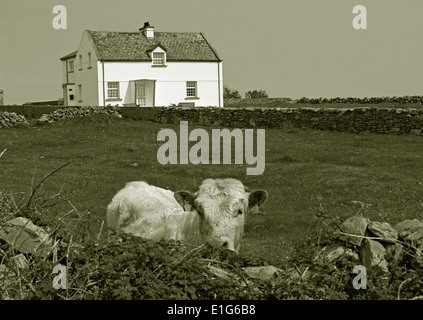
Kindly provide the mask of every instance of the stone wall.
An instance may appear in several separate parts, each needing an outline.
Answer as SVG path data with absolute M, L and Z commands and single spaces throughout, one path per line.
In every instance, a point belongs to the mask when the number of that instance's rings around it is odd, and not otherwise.
M 115 116 L 122 117 L 118 111 L 118 107 L 113 107 L 109 106 L 105 107 L 90 107 L 76 107 L 65 109 L 60 109 L 48 114 L 43 114 L 38 120 L 37 124 L 49 123 L 61 120 L 66 118 L 81 117 L 97 115 L 111 115 Z
M 28 126 L 28 122 L 26 120 L 24 116 L 16 114 L 17 113 L 11 112 L 1 112 L 0 110 L 0 128 L 7 128 L 17 126 Z
M 233 108 L 119 108 L 120 112 L 124 117 L 176 124 L 183 119 L 193 124 L 218 127 L 257 128 L 304 128 L 322 130 L 329 130 L 359 133 L 363 132 L 385 134 L 406 134 L 423 135 L 423 110 L 409 109 L 398 109 L 358 108 L 346 109 L 335 108 L 331 109 L 309 108 L 249 108 L 243 109 Z
M 225 128 L 303 128 L 322 130 L 330 130 L 344 132 L 390 134 L 404 134 L 423 135 L 423 109 L 362 108 L 258 108 L 213 108 L 199 107 L 195 108 L 167 107 L 150 107 L 145 108 L 121 107 L 117 111 L 124 117 L 135 119 L 178 124 L 181 120 L 189 121 L 190 125 L 201 125 Z M 18 105 L 14 111 L 9 105 L 7 111 L 12 111 L 30 118 L 35 117 L 35 112 L 40 117 L 38 110 L 30 112 Z M 1 106 L 0 112 L 4 110 Z M 105 107 L 97 107 L 101 109 Z
M 27 118 L 28 119 L 37 119 L 43 115 L 43 114 L 47 114 L 64 107 L 51 106 L 29 105 L 3 105 L 5 106 L 0 106 L 0 112 L 14 112 Z

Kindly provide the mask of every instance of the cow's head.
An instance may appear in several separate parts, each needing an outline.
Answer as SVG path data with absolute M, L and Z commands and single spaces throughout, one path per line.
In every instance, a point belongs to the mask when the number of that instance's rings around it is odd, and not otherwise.
M 260 207 L 264 202 L 268 195 L 266 191 L 260 190 L 249 192 L 240 181 L 233 179 L 206 179 L 200 186 L 197 192 L 193 193 L 184 190 L 175 192 L 174 195 L 179 204 L 186 210 L 195 209 L 198 213 L 200 217 L 200 231 L 202 240 L 216 246 L 223 246 L 238 253 L 243 233 L 246 216 L 252 207 Z

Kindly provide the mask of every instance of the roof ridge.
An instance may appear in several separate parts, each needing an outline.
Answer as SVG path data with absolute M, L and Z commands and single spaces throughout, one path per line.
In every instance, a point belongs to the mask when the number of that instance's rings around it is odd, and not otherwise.
M 118 33 L 122 33 L 135 34 L 139 34 L 142 32 L 140 31 L 117 31 L 99 30 L 88 30 L 88 29 L 85 31 L 94 32 L 99 32 Z M 155 31 L 155 33 L 159 33 L 174 34 L 202 34 L 202 32 L 185 32 L 167 31 Z

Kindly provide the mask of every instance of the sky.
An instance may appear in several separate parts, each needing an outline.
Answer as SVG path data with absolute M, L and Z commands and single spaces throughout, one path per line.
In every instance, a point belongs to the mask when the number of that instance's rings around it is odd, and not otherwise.
M 62 97 L 60 57 L 77 50 L 84 30 L 127 31 L 137 31 L 148 20 L 156 31 L 203 32 L 223 60 L 223 84 L 243 94 L 249 90 L 265 90 L 270 97 L 288 97 L 294 99 L 302 97 L 366 97 L 423 95 L 423 0 L 292 0 L 130 0 L 0 0 L 0 87 L 4 92 L 4 104 L 19 104 L 36 101 L 56 100 Z M 57 4 L 66 7 L 67 29 L 54 29 L 52 22 L 56 15 L 52 10 Z M 363 5 L 367 12 L 367 29 L 353 29 L 353 19 L 358 15 L 352 11 L 355 5 Z

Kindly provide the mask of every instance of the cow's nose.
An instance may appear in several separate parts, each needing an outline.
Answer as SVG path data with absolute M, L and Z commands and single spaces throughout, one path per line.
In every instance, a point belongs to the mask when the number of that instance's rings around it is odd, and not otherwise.
M 220 239 L 221 243 L 221 247 L 231 250 L 234 250 L 234 247 L 232 241 L 227 237 L 223 237 Z

